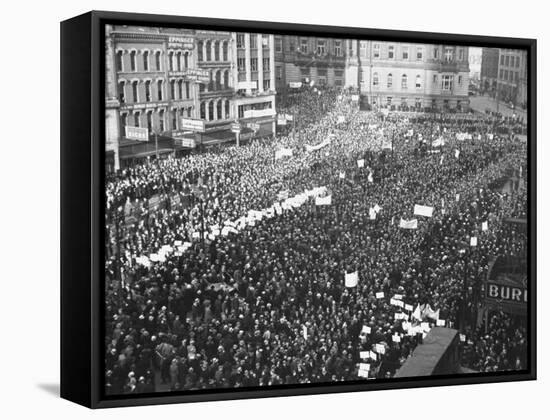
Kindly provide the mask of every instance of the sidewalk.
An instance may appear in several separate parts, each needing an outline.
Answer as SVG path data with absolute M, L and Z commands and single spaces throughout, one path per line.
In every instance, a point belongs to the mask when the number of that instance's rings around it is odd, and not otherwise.
M 492 111 L 497 112 L 497 102 L 492 98 L 488 96 L 470 96 L 470 108 L 474 110 L 479 112 L 484 113 L 486 109 L 490 109 Z M 498 106 L 498 110 L 502 115 L 510 117 L 514 115 L 527 119 L 527 113 L 525 110 L 517 108 L 513 110 L 504 102 L 500 101 Z

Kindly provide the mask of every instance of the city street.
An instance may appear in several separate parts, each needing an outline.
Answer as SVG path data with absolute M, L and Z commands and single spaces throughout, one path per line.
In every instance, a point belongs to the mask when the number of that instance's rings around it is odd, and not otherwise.
M 470 106 L 473 110 L 485 113 L 486 108 L 491 110 L 497 112 L 497 102 L 492 98 L 488 96 L 470 96 Z M 515 114 L 521 117 L 526 118 L 527 112 L 521 109 L 517 109 L 513 110 L 508 105 L 501 101 L 500 101 L 498 105 L 498 112 L 502 113 L 505 116 L 513 116 L 515 112 Z

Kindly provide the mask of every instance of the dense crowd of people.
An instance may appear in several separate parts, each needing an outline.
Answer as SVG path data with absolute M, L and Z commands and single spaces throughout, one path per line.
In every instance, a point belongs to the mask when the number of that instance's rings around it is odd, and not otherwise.
M 493 119 L 468 115 L 430 117 L 361 111 L 349 92 L 330 89 L 305 89 L 282 100 L 277 111 L 294 115 L 296 125 L 282 135 L 181 158 L 149 161 L 124 169 L 106 180 L 106 391 L 111 394 L 356 380 L 361 377 L 377 378 L 392 377 L 434 325 L 452 326 L 461 332 L 462 364 L 477 371 L 520 369 L 526 366 L 526 327 L 524 319 L 498 312 L 489 314 L 487 334 L 476 318 L 481 307 L 483 282 L 493 255 L 526 256 L 527 233 L 505 221 L 507 217 L 526 217 L 527 204 L 525 188 L 496 188 L 504 178 L 526 174 L 526 144 L 515 136 L 519 128 L 516 121 L 501 121 L 497 128 Z M 313 189 L 322 189 L 321 198 L 331 197 L 329 205 L 319 205 L 313 195 L 277 212 L 286 201 Z M 434 208 L 431 217 L 414 215 L 415 204 Z M 346 273 L 358 273 L 357 286 L 345 287 Z M 417 227 L 404 228 L 401 222 L 417 219 Z M 250 219 L 250 210 L 263 215 Z M 275 152 L 292 150 L 281 158 Z

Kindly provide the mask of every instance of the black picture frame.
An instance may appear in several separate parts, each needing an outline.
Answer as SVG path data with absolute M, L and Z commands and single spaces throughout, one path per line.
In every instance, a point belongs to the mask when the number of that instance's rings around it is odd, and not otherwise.
M 61 397 L 91 408 L 99 408 L 204 401 L 408 388 L 532 380 L 536 379 L 536 85 L 536 40 L 466 35 L 295 24 L 95 11 L 61 22 L 61 388 Z M 105 149 L 104 49 L 104 24 L 116 24 L 196 28 L 207 30 L 253 31 L 266 33 L 377 39 L 383 41 L 398 41 L 525 49 L 528 55 L 528 197 L 529 213 L 527 222 L 529 235 L 528 268 L 528 285 L 531 297 L 528 302 L 529 366 L 525 371 L 485 373 L 337 383 L 271 387 L 259 389 L 222 389 L 182 393 L 157 393 L 148 395 L 107 397 L 103 394 L 103 300 L 104 170 Z

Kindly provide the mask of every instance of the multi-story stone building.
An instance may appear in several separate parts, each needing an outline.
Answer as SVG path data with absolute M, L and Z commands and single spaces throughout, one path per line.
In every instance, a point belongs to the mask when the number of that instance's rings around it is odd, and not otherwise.
M 498 70 L 499 62 L 499 48 L 483 48 L 482 51 L 481 74 L 481 89 L 483 93 L 487 93 L 493 96 L 496 91 L 497 87 Z
M 460 46 L 435 45 L 351 40 L 347 42 L 346 71 L 346 85 L 359 88 L 363 101 L 375 106 L 385 106 L 407 108 L 467 109 L 469 104 L 468 93 L 469 73 L 468 48 Z
M 308 83 L 312 81 L 319 86 L 344 86 L 345 78 L 345 40 L 332 38 L 324 38 L 275 35 L 275 63 L 276 83 L 277 91 L 287 87 L 289 83 L 296 82 Z
M 499 49 L 497 88 L 498 99 L 519 106 L 525 106 L 527 101 L 527 51 L 523 50 L 519 50 Z
M 242 139 L 254 134 L 260 136 L 275 134 L 275 117 L 276 113 L 275 102 L 275 79 L 274 36 L 266 34 L 252 33 L 233 33 L 233 53 L 234 59 L 233 83 L 236 94 L 233 101 L 235 112 L 235 118 L 241 121 Z

